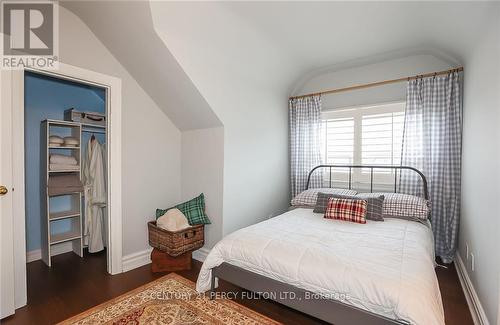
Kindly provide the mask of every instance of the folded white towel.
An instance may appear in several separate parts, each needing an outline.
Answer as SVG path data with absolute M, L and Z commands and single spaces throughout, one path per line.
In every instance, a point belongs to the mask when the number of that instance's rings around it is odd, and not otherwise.
M 81 168 L 77 165 L 73 165 L 57 164 L 53 164 L 51 163 L 49 167 L 50 170 L 53 171 L 79 171 L 80 169 Z
M 57 154 L 51 154 L 49 160 L 51 164 L 55 164 L 72 165 L 78 165 L 78 162 L 76 158 L 72 156 L 61 155 Z
M 54 136 L 49 136 L 49 143 L 54 144 L 63 144 L 64 142 L 63 138 L 59 136 L 56 136 L 52 135 Z
M 79 144 L 79 140 L 77 138 L 71 137 L 65 137 L 64 140 L 64 144 L 68 146 L 77 146 Z

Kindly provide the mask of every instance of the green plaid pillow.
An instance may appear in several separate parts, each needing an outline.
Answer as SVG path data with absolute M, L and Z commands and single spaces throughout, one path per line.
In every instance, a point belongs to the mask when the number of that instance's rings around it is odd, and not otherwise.
M 205 213 L 205 207 L 204 194 L 202 193 L 197 197 L 167 209 L 156 209 L 156 219 L 157 219 L 166 213 L 169 209 L 176 208 L 180 210 L 187 218 L 188 222 L 191 226 L 201 224 L 211 224 L 211 221 Z

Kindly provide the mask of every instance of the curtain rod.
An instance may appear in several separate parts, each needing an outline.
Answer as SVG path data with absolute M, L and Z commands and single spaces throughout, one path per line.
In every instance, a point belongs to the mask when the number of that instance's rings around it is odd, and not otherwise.
M 295 99 L 303 98 L 312 96 L 323 95 L 331 94 L 341 92 L 361 89 L 389 84 L 421 78 L 436 76 L 441 75 L 445 75 L 454 72 L 458 72 L 463 71 L 463 67 L 456 68 L 442 71 L 429 73 L 407 77 L 370 83 L 340 88 L 302 95 L 289 97 L 290 100 Z

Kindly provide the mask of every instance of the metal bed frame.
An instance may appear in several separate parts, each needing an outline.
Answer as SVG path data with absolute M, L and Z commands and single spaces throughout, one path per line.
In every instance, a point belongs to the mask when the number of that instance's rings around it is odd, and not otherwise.
M 329 168 L 329 188 L 333 187 L 332 186 L 332 172 L 334 168 L 341 169 L 348 169 L 348 189 L 352 189 L 352 169 L 370 169 L 370 192 L 373 192 L 373 181 L 374 169 L 389 169 L 394 170 L 394 193 L 398 192 L 397 191 L 398 175 L 398 170 L 407 170 L 412 171 L 416 173 L 421 177 L 424 197 L 427 201 L 429 198 L 427 180 L 425 176 L 422 172 L 415 168 L 407 166 L 376 165 L 318 165 L 309 172 L 307 182 L 306 189 L 309 189 L 310 182 L 312 174 L 317 170 L 323 168 Z
M 235 266 L 228 263 L 224 263 L 212 269 L 211 282 L 210 297 L 213 298 L 216 292 L 215 281 L 216 278 L 223 280 L 246 290 L 257 293 L 266 293 L 266 297 L 281 304 L 332 324 L 339 325 L 381 325 L 394 324 L 403 325 L 409 323 L 402 320 L 396 320 L 361 309 L 338 300 L 321 298 L 316 294 L 302 289 Z M 419 170 L 412 167 L 404 166 L 347 165 L 320 165 L 313 168 L 309 173 L 306 189 L 309 189 L 310 181 L 312 173 L 321 168 L 329 168 L 329 187 L 332 188 L 332 171 L 335 169 L 344 168 L 349 168 L 349 190 L 352 186 L 352 169 L 357 168 L 366 168 L 370 169 L 370 192 L 373 192 L 373 169 L 391 169 L 395 171 L 394 184 L 394 193 L 397 189 L 397 170 L 411 170 L 418 174 L 422 180 L 423 192 L 425 199 L 429 198 L 426 178 Z

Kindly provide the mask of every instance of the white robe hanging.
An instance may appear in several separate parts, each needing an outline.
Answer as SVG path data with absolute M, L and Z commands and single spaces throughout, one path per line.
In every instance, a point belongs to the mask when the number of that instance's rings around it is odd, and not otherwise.
M 83 176 L 85 195 L 85 215 L 84 234 L 88 243 L 88 248 L 90 253 L 98 252 L 104 249 L 104 223 L 103 219 L 104 211 L 103 211 L 106 206 L 105 162 L 102 147 L 97 139 L 89 140 L 87 146 L 87 150 L 84 161 L 83 172 Z

